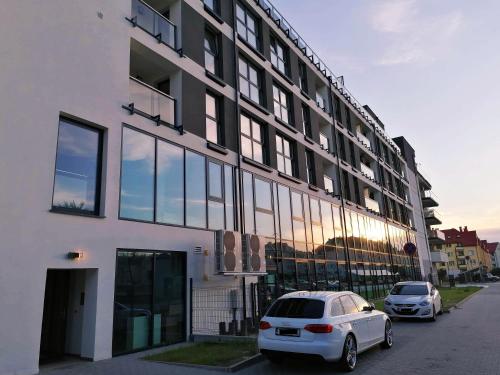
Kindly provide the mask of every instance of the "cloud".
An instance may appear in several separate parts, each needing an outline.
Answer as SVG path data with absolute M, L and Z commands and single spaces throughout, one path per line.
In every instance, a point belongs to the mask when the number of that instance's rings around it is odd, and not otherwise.
M 384 43 L 386 47 L 376 62 L 377 65 L 388 66 L 412 63 L 429 63 L 435 61 L 444 51 L 463 23 L 463 13 L 459 10 L 452 10 L 442 14 L 424 14 L 418 7 L 420 3 L 414 0 L 387 0 L 376 4 L 369 10 L 369 22 L 373 30 L 385 37 Z

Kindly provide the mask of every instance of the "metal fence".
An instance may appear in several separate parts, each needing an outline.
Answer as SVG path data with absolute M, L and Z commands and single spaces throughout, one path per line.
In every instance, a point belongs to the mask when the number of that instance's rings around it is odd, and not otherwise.
M 246 336 L 256 334 L 258 329 L 259 316 L 257 284 L 250 284 L 231 287 L 215 287 L 205 288 L 193 287 L 191 283 L 190 291 L 191 301 L 191 328 L 190 330 L 192 335 L 231 335 Z

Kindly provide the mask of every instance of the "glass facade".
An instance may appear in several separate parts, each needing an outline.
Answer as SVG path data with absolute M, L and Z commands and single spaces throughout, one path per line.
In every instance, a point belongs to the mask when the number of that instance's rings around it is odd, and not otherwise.
M 114 317 L 113 326 L 113 355 L 135 351 L 155 346 L 166 345 L 185 341 L 186 325 L 186 254 L 181 252 L 170 252 L 119 250 L 117 253 L 115 283 Z
M 266 242 L 266 259 L 268 275 L 261 277 L 260 283 L 262 291 L 269 301 L 284 293 L 302 289 L 317 290 L 352 290 L 368 299 L 384 297 L 395 281 L 420 279 L 418 256 L 410 257 L 403 252 L 403 245 L 409 241 L 415 243 L 416 239 L 412 232 L 350 210 L 346 209 L 344 219 L 341 207 L 324 200 L 318 199 L 275 182 L 266 180 L 243 171 L 243 189 L 245 228 L 245 233 L 254 233 L 264 237 Z
M 171 143 L 128 127 L 123 127 L 120 209 L 120 218 L 124 219 L 209 229 L 226 229 L 231 230 L 235 229 L 234 198 L 235 177 L 233 167 L 211 159 Z

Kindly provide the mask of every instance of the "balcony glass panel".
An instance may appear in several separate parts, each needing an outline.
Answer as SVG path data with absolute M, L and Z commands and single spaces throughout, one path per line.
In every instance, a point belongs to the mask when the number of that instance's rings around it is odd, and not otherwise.
M 375 175 L 372 169 L 363 163 L 360 163 L 361 168 L 361 172 L 370 178 L 374 180 L 375 180 Z
M 157 90 L 138 80 L 131 77 L 129 81 L 129 102 L 134 104 L 134 108 L 151 116 L 160 116 L 160 119 L 171 125 L 175 125 L 175 99 Z
M 328 137 L 324 134 L 323 133 L 319 133 L 320 145 L 324 150 L 328 150 L 330 149 L 329 145 L 329 141 Z
M 377 201 L 365 196 L 365 206 L 369 209 L 376 212 L 380 212 L 379 209 L 379 204 Z
M 160 38 L 162 42 L 176 50 L 176 26 L 151 7 L 140 0 L 132 0 L 132 19 L 134 19 L 136 24 L 147 32 L 156 37 Z
M 357 138 L 366 146 L 370 148 L 371 148 L 371 143 L 369 139 L 364 135 L 360 132 L 357 132 Z

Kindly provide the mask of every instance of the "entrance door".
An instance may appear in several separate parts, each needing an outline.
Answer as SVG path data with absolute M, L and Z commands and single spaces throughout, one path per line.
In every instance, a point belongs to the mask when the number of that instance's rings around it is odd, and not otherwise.
M 69 282 L 70 270 L 47 270 L 42 326 L 40 349 L 40 363 L 59 359 L 64 356 L 65 350 L 65 344 L 67 317 L 69 288 Z

